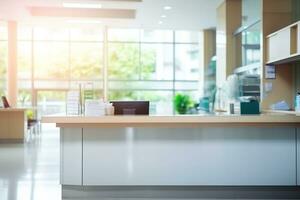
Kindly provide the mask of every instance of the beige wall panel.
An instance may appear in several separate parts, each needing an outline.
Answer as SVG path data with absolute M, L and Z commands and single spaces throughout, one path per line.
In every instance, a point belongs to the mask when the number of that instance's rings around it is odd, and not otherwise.
M 290 13 L 292 11 L 292 7 L 291 0 L 263 0 L 264 6 L 263 12 L 277 12 L 281 13 L 283 12 Z
M 8 80 L 7 84 L 8 92 L 8 99 L 11 106 L 16 107 L 17 105 L 17 23 L 14 21 L 9 21 L 8 24 L 8 67 L 7 74 Z
M 262 78 L 261 82 L 262 86 L 262 103 L 261 105 L 262 109 L 269 109 L 270 105 L 278 101 L 283 100 L 287 101 L 291 106 L 293 103 L 294 89 L 294 82 L 293 67 L 285 65 L 276 66 L 276 79 L 270 80 L 264 78 L 265 72 L 265 66 L 268 61 L 268 52 L 267 39 L 266 37 L 270 34 L 279 30 L 282 28 L 291 24 L 291 0 L 263 0 L 262 21 L 263 39 L 262 50 L 263 48 L 262 63 L 262 72 L 261 70 Z M 267 93 L 263 90 L 266 82 L 272 82 L 273 86 L 273 90 Z
M 276 67 L 276 79 L 274 80 L 265 80 L 265 82 L 271 82 L 273 85 L 273 89 L 271 93 L 268 93 L 267 98 L 265 98 L 264 103 L 264 108 L 268 109 L 270 105 L 275 103 L 279 101 L 285 100 L 289 105 L 292 108 L 293 104 L 294 95 L 292 91 L 294 91 L 294 82 L 293 78 L 291 78 L 293 75 L 293 67 L 289 65 L 280 65 Z
M 217 55 L 217 84 L 219 87 L 223 85 L 229 75 L 233 73 L 234 69 L 238 66 L 239 61 L 236 47 L 237 47 L 236 43 L 236 39 L 233 34 L 235 30 L 241 26 L 241 0 L 226 0 L 218 7 L 217 12 L 217 31 L 216 35 L 217 39 L 217 51 L 216 49 Z
M 203 43 L 204 51 L 203 62 L 204 67 L 208 67 L 209 63 L 210 63 L 211 59 L 216 53 L 216 31 L 214 30 L 204 30 L 203 33 Z

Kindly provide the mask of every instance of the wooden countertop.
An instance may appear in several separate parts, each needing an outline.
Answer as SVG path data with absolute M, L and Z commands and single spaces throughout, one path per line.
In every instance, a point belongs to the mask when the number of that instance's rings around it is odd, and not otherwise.
M 21 111 L 25 111 L 28 109 L 24 108 L 0 108 L 0 112 L 12 112 Z
M 287 126 L 300 127 L 300 118 L 294 115 L 282 114 L 263 114 L 259 115 L 189 115 L 160 116 L 109 116 L 97 117 L 75 116 L 46 116 L 42 117 L 42 123 L 56 123 L 57 127 L 183 127 L 208 126 L 212 127 L 219 126 Z

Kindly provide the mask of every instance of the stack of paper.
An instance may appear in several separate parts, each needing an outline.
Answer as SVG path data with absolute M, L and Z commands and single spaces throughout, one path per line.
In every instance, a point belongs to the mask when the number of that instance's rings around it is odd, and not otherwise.
M 105 115 L 105 111 L 106 105 L 103 101 L 99 100 L 86 100 L 85 103 L 85 116 L 103 116 Z
M 276 103 L 271 105 L 271 109 L 274 110 L 290 110 L 290 108 L 288 104 L 284 101 L 280 101 Z
M 67 106 L 66 104 L 67 115 L 79 115 L 80 113 L 80 92 L 78 91 L 69 91 L 67 94 Z

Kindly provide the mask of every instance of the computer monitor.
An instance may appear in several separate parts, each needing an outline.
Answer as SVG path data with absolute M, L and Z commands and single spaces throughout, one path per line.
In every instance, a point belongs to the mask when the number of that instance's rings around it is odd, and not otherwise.
M 115 115 L 149 115 L 149 101 L 111 101 L 112 105 L 113 104 L 115 111 Z

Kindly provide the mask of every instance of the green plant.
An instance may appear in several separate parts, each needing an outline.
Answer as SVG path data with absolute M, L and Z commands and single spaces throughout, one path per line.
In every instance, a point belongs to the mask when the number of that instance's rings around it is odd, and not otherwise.
M 180 114 L 186 114 L 189 109 L 189 108 L 193 107 L 193 103 L 191 99 L 188 95 L 182 94 L 176 94 L 176 96 L 174 98 L 174 103 L 176 112 Z
M 34 119 L 34 114 L 33 110 L 27 110 L 26 113 L 27 119 L 30 120 Z

